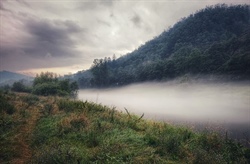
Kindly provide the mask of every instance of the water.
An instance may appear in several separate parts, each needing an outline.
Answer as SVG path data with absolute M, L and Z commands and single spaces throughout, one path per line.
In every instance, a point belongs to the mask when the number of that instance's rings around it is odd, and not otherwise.
M 119 88 L 98 90 L 94 89 L 79 90 L 79 99 L 91 101 L 116 108 L 117 109 L 125 112 L 124 108 L 128 109 L 129 112 L 141 115 L 144 113 L 144 117 L 155 120 L 170 122 L 174 124 L 178 124 L 192 126 L 196 129 L 202 129 L 206 128 L 219 131 L 223 133 L 227 132 L 233 138 L 241 140 L 245 140 L 244 142 L 250 138 L 250 82 L 240 83 L 229 83 L 231 82 L 223 83 L 204 83 L 200 82 L 192 83 L 182 83 L 166 82 L 164 83 L 149 83 L 137 84 Z

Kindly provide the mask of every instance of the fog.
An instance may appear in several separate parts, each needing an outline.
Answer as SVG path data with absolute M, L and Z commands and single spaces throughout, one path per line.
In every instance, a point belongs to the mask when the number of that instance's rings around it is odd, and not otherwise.
M 194 125 L 198 127 L 202 125 L 218 126 L 227 129 L 232 130 L 232 128 L 238 129 L 239 126 L 242 127 L 242 133 L 250 132 L 250 82 L 216 82 L 212 83 L 196 82 L 181 83 L 171 82 L 165 82 L 163 83 L 150 83 L 136 84 L 118 88 L 108 89 L 85 89 L 79 91 L 79 99 L 84 100 L 91 101 L 112 107 L 125 112 L 124 107 L 131 113 L 142 115 L 144 112 L 144 117 L 155 120 L 164 121 L 176 124 L 190 125 Z

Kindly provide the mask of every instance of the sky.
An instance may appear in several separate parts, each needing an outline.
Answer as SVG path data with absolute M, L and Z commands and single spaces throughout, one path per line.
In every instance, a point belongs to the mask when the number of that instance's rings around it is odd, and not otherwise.
M 4 70 L 21 73 L 33 76 L 38 73 L 47 71 L 56 73 L 62 75 L 73 73 L 90 68 L 94 59 L 98 59 L 115 55 L 119 57 L 133 51 L 147 41 L 152 39 L 171 27 L 182 18 L 194 13 L 202 8 L 220 3 L 231 4 L 250 4 L 249 0 L 0 0 L 0 71 Z

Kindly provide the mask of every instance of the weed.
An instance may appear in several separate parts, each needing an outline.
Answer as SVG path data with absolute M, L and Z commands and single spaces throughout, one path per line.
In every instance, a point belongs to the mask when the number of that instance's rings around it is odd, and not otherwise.
M 61 110 L 67 112 L 72 112 L 77 110 L 81 110 L 85 109 L 85 103 L 81 101 L 72 101 L 68 99 L 59 99 L 61 100 L 57 101 L 57 103 L 59 110 Z
M 51 104 L 45 104 L 44 107 L 43 114 L 46 115 L 51 115 L 53 111 L 53 105 Z
M 28 111 L 23 108 L 22 107 L 19 111 L 19 115 L 20 114 L 22 118 L 26 118 L 30 117 L 30 115 Z
M 88 163 L 88 155 L 83 152 L 80 151 L 76 146 L 72 146 L 67 144 L 59 143 L 53 143 L 53 144 L 48 146 L 44 146 L 37 152 L 36 153 L 31 161 L 31 163 L 36 163 L 40 164 L 47 163 Z
M 22 99 L 25 103 L 26 102 L 28 107 L 32 106 L 33 105 L 39 101 L 39 97 L 34 95 L 29 95 L 27 96 L 23 96 Z
M 86 142 L 85 140 L 86 145 L 90 148 L 97 147 L 100 143 L 100 141 L 98 135 L 96 134 L 99 134 L 92 130 L 87 133 Z

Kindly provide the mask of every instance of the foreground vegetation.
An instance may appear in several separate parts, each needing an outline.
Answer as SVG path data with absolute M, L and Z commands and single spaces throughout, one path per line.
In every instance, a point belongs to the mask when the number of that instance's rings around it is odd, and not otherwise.
M 227 138 L 212 132 L 196 133 L 189 129 L 182 127 L 175 127 L 166 123 L 149 121 L 137 116 L 130 114 L 129 111 L 125 112 L 119 112 L 112 108 L 98 104 L 67 99 L 54 96 L 44 97 L 21 93 L 9 93 L 0 93 L 0 163 L 221 163 L 250 163 L 250 150 L 235 142 Z

